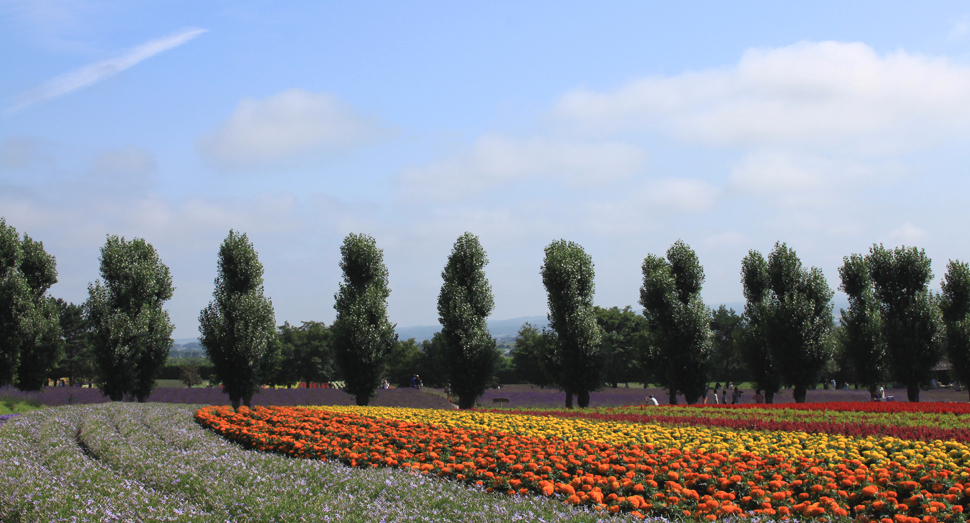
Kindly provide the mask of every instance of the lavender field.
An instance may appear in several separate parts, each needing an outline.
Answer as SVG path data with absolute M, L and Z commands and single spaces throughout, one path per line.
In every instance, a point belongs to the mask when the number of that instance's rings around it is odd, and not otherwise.
M 295 388 L 293 389 L 264 389 L 253 396 L 253 405 L 273 405 L 284 406 L 307 405 L 354 405 L 354 397 L 336 389 L 317 389 Z M 0 395 L 34 399 L 47 406 L 58 406 L 76 404 L 107 403 L 111 401 L 95 388 L 61 387 L 48 387 L 43 392 L 24 393 L 11 388 L 0 389 Z M 220 388 L 196 387 L 198 388 L 157 388 L 150 397 L 148 403 L 196 404 L 207 405 L 230 405 L 229 398 Z M 443 395 L 438 395 L 415 389 L 390 389 L 377 391 L 377 397 L 370 403 L 377 406 L 403 406 L 421 408 L 452 408 Z
M 477 403 L 483 408 L 563 408 L 565 393 L 551 388 L 541 388 L 529 385 L 508 385 L 498 389 L 488 389 Z M 263 389 L 253 397 L 253 404 L 289 406 L 304 405 L 353 405 L 354 398 L 340 390 L 332 389 Z M 442 389 L 421 389 L 399 388 L 378 391 L 371 405 L 404 407 L 449 409 L 456 407 L 447 401 Z M 39 393 L 23 393 L 11 388 L 0 389 L 0 395 L 34 399 L 47 406 L 57 406 L 75 404 L 108 403 L 109 399 L 101 395 L 99 389 L 68 387 L 50 387 Z M 149 403 L 229 405 L 228 396 L 218 388 L 157 388 L 149 398 Z M 621 386 L 591 393 L 590 407 L 612 407 L 643 404 L 646 396 L 652 393 L 662 405 L 668 402 L 667 392 L 657 388 L 628 388 Z M 868 391 L 863 390 L 809 390 L 807 402 L 853 401 L 869 401 Z M 921 401 L 967 402 L 968 391 L 957 392 L 951 389 L 936 389 L 921 392 Z M 790 390 L 783 390 L 775 396 L 775 403 L 790 403 L 794 401 Z M 902 389 L 887 389 L 887 395 L 895 397 L 896 401 L 906 401 L 906 391 Z M 744 390 L 741 403 L 753 403 L 753 390 Z M 509 399 L 508 403 L 494 401 L 497 399 Z M 681 396 L 677 399 L 682 405 L 685 399 Z
M 16 416 L 0 426 L 0 522 L 212 522 L 391 522 L 429 521 L 442 522 L 543 521 L 567 522 L 634 521 L 630 516 L 613 517 L 573 508 L 557 499 L 492 495 L 457 483 L 395 469 L 352 469 L 333 462 L 297 459 L 243 449 L 194 423 L 193 414 L 199 405 L 115 403 L 47 408 Z

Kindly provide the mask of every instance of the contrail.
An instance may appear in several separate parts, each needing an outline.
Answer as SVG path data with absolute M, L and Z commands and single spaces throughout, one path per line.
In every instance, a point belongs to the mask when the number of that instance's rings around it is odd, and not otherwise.
M 170 36 L 150 41 L 134 48 L 123 55 L 91 64 L 74 71 L 58 76 L 40 85 L 21 94 L 15 98 L 15 105 L 7 111 L 13 112 L 36 103 L 56 98 L 99 82 L 123 71 L 154 55 L 179 46 L 207 31 L 206 29 L 188 28 Z

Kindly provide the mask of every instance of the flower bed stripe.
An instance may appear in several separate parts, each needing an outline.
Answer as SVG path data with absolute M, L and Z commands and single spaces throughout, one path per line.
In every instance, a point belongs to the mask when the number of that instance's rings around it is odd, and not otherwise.
M 970 428 L 943 428 L 923 424 L 906 426 L 867 422 L 809 421 L 779 420 L 764 415 L 748 416 L 736 418 L 711 416 L 706 412 L 699 412 L 693 409 L 673 414 L 667 414 L 676 409 L 656 409 L 663 413 L 657 414 L 618 411 L 610 412 L 591 412 L 517 409 L 501 411 L 516 414 L 539 416 L 553 416 L 567 418 L 580 418 L 600 421 L 716 427 L 747 430 L 801 432 L 819 434 L 835 434 L 858 438 L 864 438 L 870 436 L 887 436 L 899 439 L 931 442 L 937 440 L 945 440 L 970 443 Z M 959 420 L 964 423 L 970 423 L 970 420 Z
M 381 417 L 348 412 L 353 409 L 268 407 L 234 411 L 227 407 L 206 407 L 195 413 L 198 423 L 250 448 L 308 458 L 338 460 L 355 467 L 401 467 L 479 485 L 509 495 L 560 495 L 567 503 L 588 505 L 609 512 L 627 511 L 638 516 L 708 519 L 732 517 L 797 515 L 799 519 L 828 518 L 857 518 L 867 521 L 885 518 L 901 523 L 963 522 L 962 513 L 970 504 L 969 470 L 953 471 L 941 464 L 905 466 L 895 461 L 875 468 L 853 459 L 836 463 L 807 456 L 761 456 L 738 449 L 732 452 L 685 451 L 654 445 L 568 439 L 550 435 L 527 435 L 492 429 L 478 430 L 432 422 L 414 422 L 387 415 L 389 410 L 408 411 L 413 409 L 360 409 L 367 412 L 380 410 Z M 543 417 L 537 421 L 561 423 L 577 421 Z

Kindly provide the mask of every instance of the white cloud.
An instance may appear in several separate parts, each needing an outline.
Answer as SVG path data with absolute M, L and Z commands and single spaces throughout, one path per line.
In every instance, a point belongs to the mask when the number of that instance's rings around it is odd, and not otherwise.
M 685 141 L 714 146 L 768 147 L 793 146 L 819 150 L 847 151 L 868 155 L 919 149 L 970 129 L 970 67 L 952 63 L 946 59 L 912 55 L 901 51 L 881 56 L 865 44 L 855 43 L 801 43 L 782 48 L 750 50 L 732 67 L 635 80 L 608 94 L 579 89 L 562 96 L 552 115 L 579 130 L 607 134 L 630 129 L 652 129 L 673 133 Z
M 330 93 L 311 93 L 301 89 L 291 89 L 261 100 L 246 98 L 240 102 L 231 116 L 216 130 L 200 139 L 197 144 L 201 152 L 221 167 L 240 168 L 297 160 L 306 155 L 339 152 L 378 142 L 389 137 L 390 133 L 375 119 L 362 116 L 351 106 Z
M 146 150 L 129 145 L 124 148 L 107 152 L 96 159 L 90 171 L 91 175 L 102 178 L 111 179 L 139 179 L 147 177 L 155 173 L 157 168 L 154 158 Z
M 468 152 L 428 166 L 405 168 L 400 179 L 407 191 L 440 198 L 453 198 L 474 193 L 494 186 L 532 178 L 559 180 L 571 186 L 591 186 L 625 178 L 641 169 L 646 159 L 645 153 L 637 147 L 622 143 L 593 143 L 569 142 L 540 138 L 515 140 L 495 135 L 487 135 L 478 139 Z
M 32 104 L 60 97 L 104 80 L 125 70 L 152 56 L 179 46 L 208 30 L 189 28 L 164 38 L 153 40 L 132 49 L 120 56 L 95 63 L 57 77 L 16 97 L 15 104 L 8 112 L 16 111 Z
M 49 150 L 49 144 L 42 140 L 31 137 L 6 137 L 0 147 L 0 168 L 14 170 L 28 170 L 40 167 L 47 167 L 53 164 L 53 157 Z
M 715 204 L 719 190 L 708 183 L 697 179 L 672 178 L 649 182 L 644 193 L 644 200 L 651 205 L 681 212 L 696 213 L 707 211 Z
M 906 245 L 913 245 L 925 240 L 926 234 L 923 230 L 917 227 L 911 222 L 907 221 L 903 225 L 889 233 L 889 238 L 892 243 Z

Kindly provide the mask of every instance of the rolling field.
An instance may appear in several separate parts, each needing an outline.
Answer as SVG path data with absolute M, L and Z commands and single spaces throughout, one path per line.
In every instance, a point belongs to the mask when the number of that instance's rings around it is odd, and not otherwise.
M 643 407 L 642 397 L 658 389 L 608 389 L 592 395 L 592 410 L 560 410 L 562 392 L 523 385 L 489 391 L 481 401 L 486 410 L 455 412 L 440 391 L 405 389 L 380 390 L 373 407 L 356 407 L 344 392 L 325 389 L 267 389 L 254 397 L 255 408 L 232 413 L 219 389 L 159 389 L 146 404 L 106 402 L 96 389 L 56 388 L 19 397 L 46 407 L 0 421 L 0 521 L 624 521 L 642 518 L 690 521 L 748 519 L 920 523 L 965 522 L 963 510 L 970 507 L 970 412 L 966 403 L 871 403 L 855 399 L 859 391 L 810 391 L 808 404 Z M 964 392 L 924 391 L 924 401 L 934 394 L 962 402 Z M 509 399 L 509 403 L 491 404 L 492 397 Z

